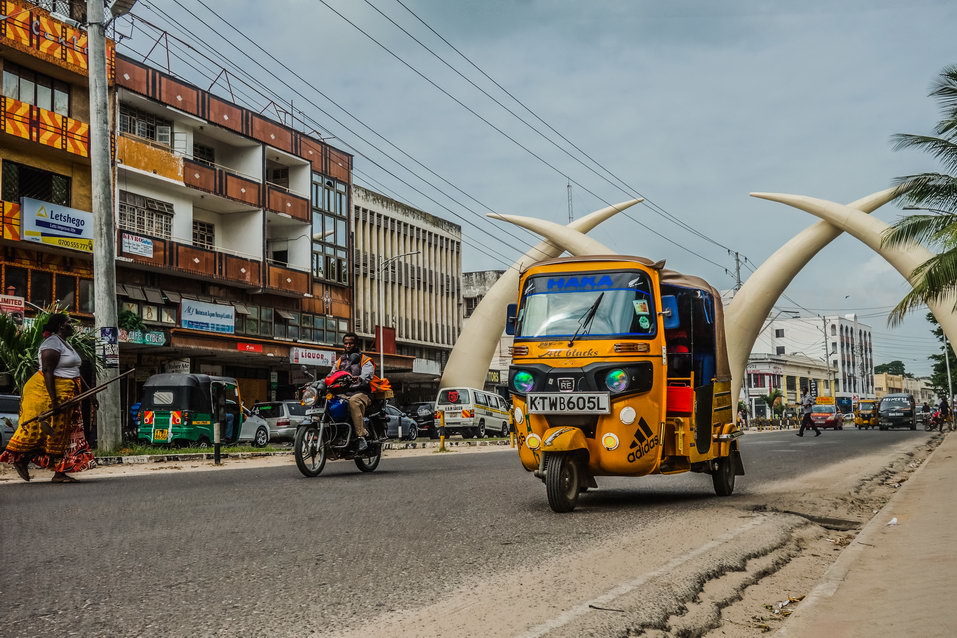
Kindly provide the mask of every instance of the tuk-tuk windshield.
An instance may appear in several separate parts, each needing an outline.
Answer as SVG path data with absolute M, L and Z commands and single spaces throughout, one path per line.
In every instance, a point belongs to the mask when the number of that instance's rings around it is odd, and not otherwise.
M 157 411 L 186 410 L 202 412 L 211 412 L 210 398 L 199 388 L 187 386 L 148 386 L 143 389 L 141 409 Z
M 620 336 L 652 337 L 656 331 L 654 301 L 648 276 L 640 271 L 631 271 L 582 276 L 561 276 L 541 275 L 530 278 L 526 284 L 517 323 L 516 336 L 520 338 L 555 337 L 571 337 L 579 332 L 578 338 Z M 589 323 L 579 330 L 594 306 L 594 315 Z
M 870 411 L 874 409 L 875 407 L 875 403 L 873 402 L 863 402 L 859 403 L 859 409 L 863 411 L 866 410 Z

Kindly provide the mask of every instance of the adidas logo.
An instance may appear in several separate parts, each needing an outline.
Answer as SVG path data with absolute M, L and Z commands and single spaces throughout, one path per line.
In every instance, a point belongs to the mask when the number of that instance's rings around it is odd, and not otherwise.
M 633 441 L 630 444 L 631 451 L 628 456 L 628 461 L 634 463 L 650 451 L 659 445 L 659 436 L 655 434 L 644 419 L 640 417 Z

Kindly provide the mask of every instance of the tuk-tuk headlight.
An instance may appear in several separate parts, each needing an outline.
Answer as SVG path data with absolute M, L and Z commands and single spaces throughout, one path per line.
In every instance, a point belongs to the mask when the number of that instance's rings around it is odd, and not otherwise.
M 529 434 L 526 439 L 526 444 L 530 450 L 536 450 L 540 448 L 542 444 L 542 440 L 538 435 L 534 434 Z
M 628 389 L 630 382 L 629 376 L 623 369 L 616 369 L 609 372 L 605 378 L 605 384 L 609 391 L 617 393 L 623 392 Z
M 300 401 L 302 405 L 307 406 L 313 406 L 316 402 L 319 395 L 317 390 L 313 387 L 310 386 L 305 388 L 302 392 Z
M 531 392 L 535 384 L 534 376 L 530 373 L 526 371 L 517 371 L 513 378 L 513 386 L 516 391 L 523 393 Z

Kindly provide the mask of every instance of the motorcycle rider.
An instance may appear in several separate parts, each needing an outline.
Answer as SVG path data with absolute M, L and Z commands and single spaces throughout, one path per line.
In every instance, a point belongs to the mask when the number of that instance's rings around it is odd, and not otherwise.
M 333 364 L 330 372 L 345 371 L 355 378 L 353 382 L 342 396 L 347 398 L 357 439 L 357 450 L 361 452 L 368 447 L 366 439 L 367 434 L 364 422 L 364 414 L 373 401 L 370 395 L 370 385 L 374 375 L 375 367 L 373 360 L 369 357 L 359 352 L 358 343 L 358 336 L 352 332 L 348 332 L 343 337 L 343 353 Z

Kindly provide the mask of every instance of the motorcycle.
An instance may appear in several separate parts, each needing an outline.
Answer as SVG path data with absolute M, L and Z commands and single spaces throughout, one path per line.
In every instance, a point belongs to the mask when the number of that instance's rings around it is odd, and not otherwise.
M 930 418 L 925 421 L 925 431 L 931 431 L 939 429 L 942 421 L 942 417 L 939 410 L 935 410 L 931 415 Z
M 299 394 L 300 403 L 307 407 L 305 420 L 297 429 L 294 445 L 294 455 L 298 469 L 306 477 L 316 477 L 321 473 L 327 460 L 353 460 L 361 472 L 373 472 L 381 461 L 382 443 L 386 440 L 387 420 L 384 411 L 385 399 L 374 399 L 367 411 L 364 421 L 367 432 L 367 447 L 360 452 L 352 423 L 347 399 L 340 395 L 348 392 L 354 380 L 348 373 L 340 371 L 332 374 L 324 379 L 311 382 L 301 388 Z M 324 397 L 325 401 L 324 409 L 320 402 Z

